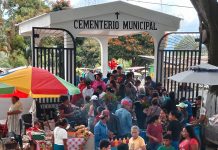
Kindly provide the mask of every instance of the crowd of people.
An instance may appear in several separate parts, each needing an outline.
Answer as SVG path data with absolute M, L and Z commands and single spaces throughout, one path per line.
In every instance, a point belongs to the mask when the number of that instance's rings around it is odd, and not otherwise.
M 81 94 L 75 95 L 70 100 L 68 96 L 60 96 L 61 103 L 58 108 L 59 112 L 58 124 L 54 131 L 54 148 L 59 150 L 65 148 L 67 135 L 65 129 L 68 123 L 73 127 L 73 126 L 82 124 L 88 127 L 90 131 L 94 134 L 95 142 L 95 149 L 108 150 L 113 146 L 113 142 L 121 139 L 125 141 L 115 146 L 120 150 L 191 150 L 199 150 L 204 146 L 202 137 L 197 136 L 193 129 L 193 125 L 201 124 L 202 132 L 206 116 L 206 110 L 203 106 L 202 97 L 198 96 L 195 101 L 196 105 L 196 109 L 192 109 L 192 104 L 188 99 L 184 97 L 179 100 L 177 100 L 174 92 L 167 92 L 160 83 L 155 83 L 150 76 L 145 76 L 145 85 L 139 80 L 135 80 L 133 71 L 123 75 L 122 67 L 118 66 L 117 69 L 107 75 L 107 78 L 102 79 L 102 73 L 93 74 L 90 72 L 85 78 L 81 78 L 78 86 L 81 91 Z M 17 132 L 19 127 L 18 125 L 11 128 L 10 126 L 14 120 L 18 119 L 18 115 L 23 111 L 18 98 L 14 97 L 12 99 L 13 104 L 8 113 L 8 117 L 9 131 L 15 133 L 20 140 L 20 134 Z M 142 133 L 147 134 L 144 137 Z
M 80 82 L 78 86 L 82 93 L 73 97 L 71 101 L 68 98 L 62 99 L 62 103 L 59 108 L 62 118 L 67 118 L 71 125 L 80 124 L 86 125 L 95 135 L 95 148 L 105 150 L 111 147 L 111 141 L 118 139 L 129 139 L 128 144 L 121 144 L 116 147 L 122 147 L 122 150 L 128 149 L 131 150 L 179 150 L 197 150 L 203 146 L 202 139 L 195 135 L 193 125 L 200 124 L 203 129 L 204 122 L 206 119 L 206 110 L 202 104 L 202 97 L 198 96 L 196 99 L 196 107 L 195 112 L 192 107 L 192 103 L 184 97 L 179 100 L 177 100 L 174 92 L 167 92 L 160 83 L 155 83 L 150 76 L 145 76 L 145 85 L 139 80 L 135 80 L 133 71 L 123 75 L 122 67 L 118 66 L 112 73 L 108 73 L 107 78 L 103 79 L 101 73 L 94 74 L 90 71 L 85 78 L 80 78 Z M 142 131 L 146 131 L 146 137 L 139 136 Z M 81 113 L 79 116 L 79 111 L 72 111 L 78 108 Z M 72 107 L 71 103 L 76 105 Z

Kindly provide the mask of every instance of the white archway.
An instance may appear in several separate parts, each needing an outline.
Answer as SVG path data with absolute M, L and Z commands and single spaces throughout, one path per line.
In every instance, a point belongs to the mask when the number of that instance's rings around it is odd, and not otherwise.
M 107 72 L 108 56 L 108 39 L 112 37 L 116 37 L 124 35 L 134 34 L 138 34 L 144 32 L 148 32 L 154 39 L 155 54 L 154 67 L 158 66 L 157 65 L 157 53 L 158 43 L 160 39 L 166 31 L 176 31 L 179 27 L 181 19 L 176 17 L 137 6 L 125 2 L 119 1 L 97 5 L 78 8 L 65 10 L 61 11 L 53 12 L 36 17 L 23 22 L 19 24 L 19 34 L 26 36 L 31 36 L 32 27 L 42 27 L 61 28 L 65 29 L 69 31 L 76 37 L 92 37 L 97 38 L 100 43 L 101 47 L 101 63 L 103 75 L 105 76 Z

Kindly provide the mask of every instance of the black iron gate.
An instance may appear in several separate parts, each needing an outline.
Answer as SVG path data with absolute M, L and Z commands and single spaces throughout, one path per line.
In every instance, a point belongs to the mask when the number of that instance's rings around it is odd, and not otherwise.
M 32 65 L 35 67 L 39 67 L 47 70 L 71 83 L 76 83 L 76 47 L 75 40 L 72 34 L 68 31 L 63 29 L 55 28 L 49 28 L 33 27 L 32 32 Z M 42 120 L 53 118 L 53 115 L 56 108 L 59 103 L 59 99 L 50 98 L 48 99 L 38 99 L 36 100 L 37 108 L 37 117 L 40 119 L 44 119 Z
M 51 72 L 72 83 L 76 83 L 76 70 L 75 66 L 76 62 L 76 50 L 75 41 L 73 35 L 68 31 L 63 29 L 55 28 L 49 28 L 33 27 L 32 33 L 33 41 L 33 52 L 32 56 L 33 63 L 32 61 L 33 66 L 40 67 L 45 69 Z
M 171 76 L 183 71 L 187 70 L 188 67 L 200 64 L 201 60 L 201 50 L 202 48 L 200 40 L 201 38 L 200 33 L 196 32 L 190 32 L 186 33 L 180 32 L 176 32 L 172 33 L 168 33 L 163 36 L 160 41 L 158 47 L 158 53 L 157 74 L 157 82 L 160 82 L 165 87 L 168 92 L 173 91 L 176 93 L 178 99 L 182 97 L 186 97 L 187 98 L 192 99 L 198 95 L 198 84 L 185 84 L 175 82 L 168 79 Z

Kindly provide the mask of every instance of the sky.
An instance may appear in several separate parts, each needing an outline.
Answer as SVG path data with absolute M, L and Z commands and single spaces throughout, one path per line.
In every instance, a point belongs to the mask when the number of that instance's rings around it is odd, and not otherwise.
M 180 29 L 177 31 L 186 32 L 198 32 L 199 24 L 198 18 L 197 14 L 190 1 L 190 0 L 122 0 L 128 2 L 130 2 L 129 3 L 143 7 L 161 12 L 179 17 L 180 18 L 182 18 L 181 24 L 180 25 Z M 93 4 L 98 4 L 115 1 L 117 0 L 71 0 L 71 5 L 76 8 L 77 7 L 81 7 Z M 179 7 L 162 5 L 162 6 L 158 4 L 149 4 L 145 2 L 160 3 L 162 2 L 162 4 L 176 5 L 192 7 L 192 8 Z

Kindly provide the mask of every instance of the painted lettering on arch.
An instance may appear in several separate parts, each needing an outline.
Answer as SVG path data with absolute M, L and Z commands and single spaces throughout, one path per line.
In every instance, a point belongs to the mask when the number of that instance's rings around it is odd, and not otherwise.
M 126 21 L 108 20 L 74 20 L 74 21 L 73 25 L 74 29 L 91 29 L 102 30 L 100 29 L 109 30 L 117 30 L 121 29 L 126 30 L 158 30 L 157 27 L 156 23 L 151 21 Z

